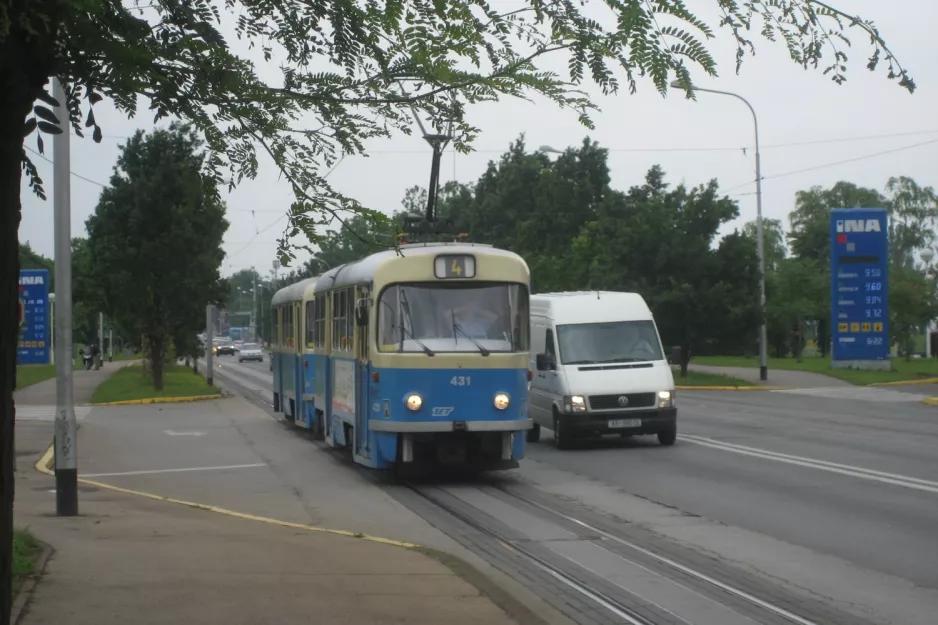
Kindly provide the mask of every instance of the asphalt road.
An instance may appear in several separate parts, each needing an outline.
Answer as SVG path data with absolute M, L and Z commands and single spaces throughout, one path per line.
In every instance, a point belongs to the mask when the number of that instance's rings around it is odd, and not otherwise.
M 905 389 L 830 386 L 787 392 L 680 392 L 680 438 L 673 448 L 660 447 L 653 437 L 583 442 L 573 450 L 560 452 L 553 446 L 552 433 L 545 429 L 540 443 L 529 445 L 528 458 L 520 469 L 501 479 L 501 487 L 556 496 L 578 510 L 577 515 L 598 514 L 649 530 L 673 542 L 754 571 L 875 622 L 934 623 L 938 597 L 938 408 L 920 404 L 921 394 L 938 394 L 928 387 Z M 270 402 L 268 363 L 239 363 L 219 359 L 221 373 L 257 402 Z M 518 513 L 506 511 L 475 492 L 472 500 L 489 501 L 488 515 L 511 525 Z
M 584 442 L 575 451 L 559 452 L 548 435 L 543 443 L 530 446 L 528 457 L 596 480 L 677 509 L 837 557 L 869 569 L 897 576 L 929 588 L 938 588 L 938 409 L 915 401 L 898 401 L 890 390 L 852 390 L 838 398 L 772 392 L 704 393 L 683 392 L 679 398 L 680 440 L 673 449 L 660 448 L 651 437 Z M 864 393 L 893 399 L 887 402 L 864 398 Z

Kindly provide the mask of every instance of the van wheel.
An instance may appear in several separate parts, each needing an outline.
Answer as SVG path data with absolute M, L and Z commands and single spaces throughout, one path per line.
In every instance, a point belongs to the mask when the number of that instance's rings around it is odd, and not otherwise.
M 676 424 L 665 430 L 658 432 L 657 437 L 660 444 L 664 446 L 669 446 L 674 445 L 676 441 L 677 431 Z
M 541 433 L 539 424 L 533 424 L 533 427 L 527 431 L 526 436 L 527 442 L 534 443 L 538 442 L 540 439 L 540 435 Z
M 563 450 L 571 449 L 572 435 L 568 427 L 563 426 L 560 416 L 555 411 L 553 420 L 553 424 L 555 443 L 558 449 Z

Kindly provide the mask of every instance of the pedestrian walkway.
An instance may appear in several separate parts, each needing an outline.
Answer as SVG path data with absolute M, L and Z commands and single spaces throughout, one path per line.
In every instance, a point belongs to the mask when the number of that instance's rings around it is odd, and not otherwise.
M 902 391 L 898 391 L 880 387 L 862 387 L 852 386 L 847 388 L 838 387 L 780 390 L 774 392 L 817 397 L 858 401 L 888 403 L 920 403 L 927 395 Z
M 833 377 L 811 372 L 774 369 L 769 369 L 767 381 L 760 381 L 760 372 L 758 367 L 731 367 L 691 364 L 687 367 L 692 371 L 707 373 L 728 375 L 760 385 L 796 388 L 856 388 L 855 386 Z
M 26 527 L 55 550 L 19 624 L 23 625 L 107 625 L 184 623 L 188 625 L 240 625 L 314 623 L 321 625 L 387 625 L 393 623 L 413 625 L 532 625 L 545 622 L 492 585 L 471 568 L 448 559 L 449 565 L 415 550 L 348 537 L 234 517 L 84 485 L 79 486 L 79 517 L 55 518 L 54 479 L 33 469 L 36 456 L 18 458 L 14 524 Z
M 54 421 L 57 407 L 54 405 L 32 405 L 26 404 L 20 405 L 17 401 L 16 414 L 17 421 Z M 74 411 L 77 421 L 81 421 L 91 412 L 91 407 L 87 406 L 75 406 Z
M 96 388 L 120 368 L 127 365 L 128 361 L 121 362 L 105 362 L 100 370 L 75 369 L 72 376 L 73 386 L 73 401 L 76 406 L 76 413 L 80 404 L 89 404 Z M 23 406 L 53 406 L 53 411 L 56 404 L 56 379 L 52 378 L 15 391 L 14 399 L 16 405 L 17 419 Z

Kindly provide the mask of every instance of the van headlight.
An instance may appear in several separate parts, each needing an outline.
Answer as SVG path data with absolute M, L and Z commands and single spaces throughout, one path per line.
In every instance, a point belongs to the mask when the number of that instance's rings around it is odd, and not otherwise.
M 658 408 L 669 408 L 673 407 L 675 399 L 675 392 L 672 390 L 668 391 L 659 391 L 657 395 L 658 395 Z
M 406 397 L 405 402 L 408 409 L 415 412 L 421 408 L 423 402 L 422 398 L 419 394 L 413 393 Z
M 564 396 L 564 409 L 566 413 L 575 412 L 586 412 L 586 406 L 585 397 L 576 395 L 572 396 Z
M 510 397 L 505 393 L 497 393 L 494 398 L 494 407 L 500 410 L 505 410 L 509 406 L 510 402 Z

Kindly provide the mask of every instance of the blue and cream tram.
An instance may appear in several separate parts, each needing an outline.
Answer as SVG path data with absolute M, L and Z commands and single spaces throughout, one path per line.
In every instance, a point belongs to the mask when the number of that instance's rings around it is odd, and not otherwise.
M 484 245 L 461 243 L 426 243 L 381 252 L 279 291 L 272 300 L 278 325 L 275 372 L 275 405 L 292 421 L 317 433 L 335 447 L 351 447 L 356 462 L 375 468 L 428 461 L 486 470 L 515 467 L 525 453 L 525 431 L 532 426 L 526 409 L 529 377 L 529 270 L 523 259 L 512 253 Z M 284 380 L 292 374 L 295 391 L 290 392 Z M 284 315 L 292 315 L 293 326 L 288 330 Z M 285 335 L 293 341 L 289 347 L 281 340 Z M 303 331 L 295 326 L 301 318 Z

